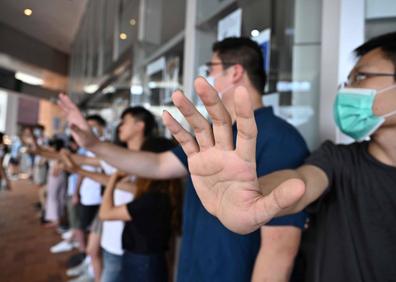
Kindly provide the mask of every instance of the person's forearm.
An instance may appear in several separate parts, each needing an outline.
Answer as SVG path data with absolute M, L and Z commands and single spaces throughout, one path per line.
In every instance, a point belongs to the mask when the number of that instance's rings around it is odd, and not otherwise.
M 97 182 L 98 182 L 103 185 L 107 185 L 111 178 L 112 177 L 103 173 L 94 172 L 86 170 L 85 170 L 81 168 L 76 172 L 79 174 L 85 177 L 91 178 L 92 179 Z M 130 182 L 118 182 L 116 186 L 117 189 L 126 190 L 124 191 L 134 192 L 135 186 L 132 182 L 128 181 Z
M 75 163 L 79 165 L 82 165 L 97 166 L 95 167 L 100 166 L 100 162 L 98 158 L 92 157 L 88 157 L 77 154 L 71 154 L 70 157 L 73 161 Z
M 111 177 L 103 173 L 94 172 L 79 168 L 76 172 L 82 176 L 89 178 L 101 184 L 102 185 L 107 185 L 110 178 Z
M 264 176 L 259 178 L 259 183 L 260 189 L 264 195 L 268 195 L 277 187 L 284 182 L 290 179 L 299 179 L 304 181 L 304 178 L 295 170 L 282 170 Z M 295 205 L 283 210 L 281 215 L 293 214 L 302 210 L 305 206 L 299 200 Z
M 265 226 L 261 228 L 261 246 L 255 262 L 252 278 L 252 282 L 261 282 L 268 281 L 285 282 L 289 281 L 297 252 L 299 248 L 301 237 L 301 230 L 292 226 Z
M 293 205 L 287 208 L 282 209 L 278 216 L 296 213 L 304 209 L 308 205 L 320 197 L 328 187 L 329 181 L 326 174 L 318 167 L 310 165 L 304 165 L 294 170 L 283 170 L 272 173 L 259 178 L 259 183 L 260 189 L 265 196 L 272 192 L 275 188 L 289 180 L 296 179 L 302 181 L 305 191 L 301 198 Z
M 33 153 L 43 157 L 47 159 L 60 160 L 61 158 L 60 153 L 53 150 L 40 146 L 38 146 L 37 150 L 34 152 Z
M 90 150 L 95 153 L 97 157 L 105 161 L 119 170 L 138 177 L 142 177 L 154 179 L 167 178 L 167 176 L 161 174 L 161 171 L 159 171 L 159 155 L 154 153 L 149 152 L 137 151 L 132 151 L 110 143 L 106 142 L 101 142 L 96 144 Z

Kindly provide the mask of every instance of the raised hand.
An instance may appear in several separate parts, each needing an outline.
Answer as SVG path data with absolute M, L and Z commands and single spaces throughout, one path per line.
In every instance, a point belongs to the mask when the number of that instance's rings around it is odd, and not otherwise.
M 195 82 L 195 88 L 198 95 L 204 104 L 213 122 L 212 126 L 196 109 L 193 105 L 180 91 L 176 91 L 172 97 L 174 103 L 184 116 L 195 132 L 195 138 L 187 131 L 166 111 L 163 115 L 163 122 L 182 146 L 188 158 L 189 168 L 196 192 L 207 211 L 218 218 L 226 227 L 233 231 L 243 234 L 252 232 L 270 220 L 283 210 L 298 201 L 304 193 L 304 185 L 298 180 L 293 179 L 285 182 L 280 185 L 268 195 L 263 195 L 260 190 L 256 172 L 256 144 L 257 130 L 250 98 L 245 88 L 239 86 L 235 91 L 234 96 L 236 120 L 238 129 L 236 147 L 233 143 L 232 132 L 232 122 L 229 114 L 219 98 L 215 90 L 202 78 L 197 78 Z
M 58 104 L 64 113 L 67 120 L 70 126 L 72 133 L 73 137 L 78 144 L 82 147 L 89 148 L 93 147 L 95 144 L 99 143 L 99 139 L 94 135 L 89 126 L 87 122 L 81 112 L 78 108 L 71 100 L 67 95 L 61 93 L 59 96 Z

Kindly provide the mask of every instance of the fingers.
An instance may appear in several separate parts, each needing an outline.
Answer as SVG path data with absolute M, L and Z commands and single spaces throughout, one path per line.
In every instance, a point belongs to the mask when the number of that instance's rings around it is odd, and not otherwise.
M 235 91 L 234 97 L 235 101 L 235 107 L 236 119 L 238 134 L 237 132 L 236 150 L 238 155 L 245 160 L 251 162 L 255 162 L 257 130 L 253 109 L 249 94 L 245 87 L 238 87 Z
M 68 120 L 69 125 L 75 125 L 79 127 L 79 129 L 85 130 L 86 131 L 90 131 L 90 128 L 87 122 L 81 112 L 78 108 L 71 100 L 68 96 L 62 93 L 59 96 L 58 105 L 62 110 L 66 116 L 67 122 Z
M 260 226 L 267 222 L 274 217 L 281 215 L 281 212 L 290 207 L 296 204 L 301 199 L 305 192 L 305 185 L 303 181 L 299 179 L 289 179 L 281 184 L 276 188 L 267 196 L 260 197 L 255 204 L 256 214 L 256 223 Z
M 175 138 L 181 145 L 183 149 L 187 156 L 190 156 L 195 153 L 199 152 L 198 144 L 197 143 L 191 134 L 184 129 L 171 115 L 168 111 L 164 111 L 162 117 L 163 121 L 165 125 L 170 131 Z
M 225 150 L 233 150 L 234 148 L 233 144 L 232 123 L 231 118 L 225 107 L 221 101 L 215 89 L 209 85 L 207 81 L 202 77 L 198 77 L 195 81 L 195 90 L 205 106 L 208 112 L 211 117 L 213 125 L 213 131 L 215 142 L 215 146 Z
M 208 121 L 204 118 L 190 101 L 185 97 L 181 91 L 175 91 L 172 96 L 172 99 L 175 105 L 180 111 L 194 130 L 197 141 L 199 145 L 201 152 L 213 146 L 214 144 L 214 140 L 211 127 Z
M 60 93 L 59 96 L 59 103 L 61 107 L 70 111 L 71 110 L 78 110 L 77 106 L 73 103 L 69 96 L 64 94 L 65 93 Z
M 63 93 L 60 93 L 58 97 L 59 97 L 58 102 L 58 106 L 66 113 L 67 113 L 72 110 L 72 106 L 71 108 L 70 103 L 72 103 L 69 97 Z

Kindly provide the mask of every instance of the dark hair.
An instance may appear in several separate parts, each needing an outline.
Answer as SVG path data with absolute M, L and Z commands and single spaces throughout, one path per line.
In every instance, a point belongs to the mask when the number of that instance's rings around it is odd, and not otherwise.
M 106 121 L 99 115 L 95 114 L 91 115 L 88 115 L 86 118 L 87 121 L 94 121 L 96 122 L 103 127 L 107 126 L 106 125 Z
M 144 194 L 152 189 L 156 189 L 156 190 L 169 195 L 172 210 L 171 213 L 171 219 L 172 231 L 176 234 L 181 234 L 182 203 L 183 199 L 183 192 L 181 179 L 156 180 L 142 178 L 138 178 L 136 183 L 137 189 L 135 197 L 137 198 Z M 157 153 L 159 153 L 171 150 L 171 149 L 177 145 L 172 141 L 166 138 L 162 137 L 148 137 L 144 142 L 141 147 L 141 151 L 147 151 Z
M 116 127 L 114 133 L 113 143 L 116 145 L 123 147 L 123 148 L 127 148 L 127 144 L 124 142 L 120 140 L 119 133 L 119 128 L 121 127 L 122 123 L 119 123 Z
M 65 143 L 64 140 L 63 140 L 59 138 L 55 137 L 49 141 L 49 146 L 53 148 L 58 152 L 65 147 Z
M 135 119 L 144 123 L 144 136 L 147 137 L 155 135 L 157 127 L 157 123 L 153 114 L 149 111 L 143 107 L 139 106 L 134 106 L 136 107 L 129 107 L 125 109 L 121 115 L 121 119 L 123 119 L 126 115 L 130 115 Z
M 373 50 L 377 48 L 380 48 L 383 53 L 384 53 L 385 57 L 391 61 L 394 66 L 396 72 L 396 32 L 391 32 L 393 33 L 389 33 L 378 36 L 371 39 L 355 49 L 354 52 L 356 56 L 360 58 L 361 57 Z
M 148 151 L 156 153 L 160 153 L 171 150 L 172 148 L 176 146 L 176 144 L 171 140 L 164 137 L 148 137 L 150 138 L 146 138 L 142 145 L 140 150 L 144 151 Z
M 67 141 L 67 147 L 72 153 L 76 153 L 78 150 L 79 145 L 78 144 L 73 137 L 74 136 L 70 136 Z M 76 148 L 73 148 L 72 144 L 76 145 Z
M 264 68 L 264 60 L 262 51 L 258 44 L 252 40 L 246 37 L 236 38 L 238 37 L 230 37 L 218 42 L 214 43 L 212 51 L 218 55 L 222 62 L 227 63 L 234 63 L 242 65 L 246 72 L 252 84 L 256 90 L 263 94 L 266 81 L 266 74 Z
M 45 130 L 45 126 L 41 124 L 37 124 L 33 127 L 36 129 L 39 129 L 44 131 Z

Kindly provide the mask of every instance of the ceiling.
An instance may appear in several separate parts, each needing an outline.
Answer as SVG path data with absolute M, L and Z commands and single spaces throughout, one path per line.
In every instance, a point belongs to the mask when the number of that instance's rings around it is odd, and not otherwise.
M 0 22 L 1 22 L 42 42 L 57 50 L 67 53 L 70 53 L 71 46 L 81 18 L 84 12 L 88 0 L 0 0 Z M 30 8 L 33 12 L 30 17 L 24 16 L 24 9 Z

